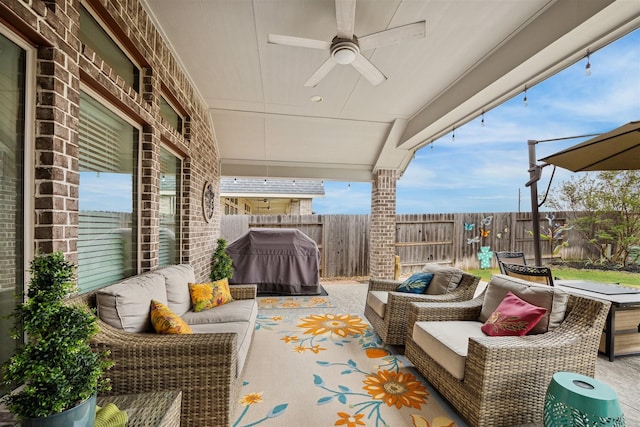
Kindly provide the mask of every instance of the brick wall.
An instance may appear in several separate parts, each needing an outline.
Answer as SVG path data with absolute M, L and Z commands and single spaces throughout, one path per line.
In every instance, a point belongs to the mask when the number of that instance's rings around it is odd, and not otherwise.
M 313 213 L 312 208 L 312 199 L 302 199 L 298 202 L 300 203 L 299 210 L 299 215 L 310 215 Z
M 184 156 L 183 196 L 182 261 L 192 263 L 198 279 L 208 277 L 210 256 L 220 231 L 220 205 L 218 201 L 212 222 L 205 222 L 202 209 L 202 191 L 206 182 L 212 182 L 215 192 L 219 193 L 218 151 L 207 109 L 140 4 L 134 0 L 89 0 L 88 4 L 100 17 L 141 67 L 141 91 L 137 93 L 90 49 L 82 46 L 79 40 L 79 0 L 0 0 L 0 16 L 22 36 L 36 46 L 37 59 L 36 72 L 36 104 L 35 142 L 35 175 L 34 250 L 45 252 L 62 250 L 72 262 L 77 262 L 79 157 L 78 136 L 80 83 L 102 95 L 142 126 L 141 191 L 141 267 L 143 271 L 154 270 L 158 264 L 159 217 L 160 145 L 165 144 Z M 159 101 L 161 93 L 176 102 L 185 116 L 184 131 L 182 136 L 159 116 Z
M 397 172 L 392 170 L 378 170 L 372 184 L 372 200 L 370 222 L 369 265 L 370 278 L 387 279 L 393 279 L 395 247 L 396 205 L 396 190 Z
M 14 259 L 16 251 L 16 227 L 0 227 L 0 241 L 2 241 L 0 248 L 0 291 L 8 290 L 13 291 L 16 286 L 16 264 Z M 0 223 L 14 224 L 18 221 L 14 207 L 17 205 L 16 188 L 19 183 L 11 175 L 17 173 L 13 171 L 8 174 L 0 174 Z M 14 167 L 15 158 L 4 153 L 0 153 L 0 159 L 3 168 L 9 169 Z
M 301 213 L 301 201 L 296 199 L 297 200 L 291 200 L 289 206 L 289 214 L 292 215 L 300 215 Z

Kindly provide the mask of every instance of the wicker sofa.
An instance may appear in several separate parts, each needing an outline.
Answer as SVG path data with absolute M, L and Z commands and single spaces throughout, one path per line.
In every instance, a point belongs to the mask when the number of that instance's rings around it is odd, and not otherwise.
M 231 410 L 240 393 L 242 368 L 247 357 L 254 331 L 257 309 L 255 285 L 232 286 L 231 291 L 234 301 L 201 313 L 193 313 L 190 309 L 188 282 L 196 282 L 192 266 L 183 264 L 132 277 L 98 290 L 72 297 L 71 303 L 79 302 L 98 309 L 100 331 L 91 344 L 98 350 L 109 350 L 115 365 L 107 374 L 111 381 L 112 388 L 108 395 L 117 395 L 168 390 L 182 390 L 181 424 L 191 426 L 229 426 L 231 421 Z M 159 299 L 189 323 L 194 333 L 185 335 L 164 335 L 153 333 L 149 320 L 150 299 Z M 114 325 L 114 316 L 121 323 Z M 115 301 L 117 308 L 111 306 Z
M 472 300 L 463 302 L 435 304 L 413 303 L 410 310 L 405 355 L 429 383 L 433 385 L 472 426 L 542 425 L 545 393 L 553 374 L 559 371 L 567 371 L 594 376 L 600 338 L 610 303 L 567 294 L 557 289 L 501 275 L 494 275 L 482 295 Z M 503 285 L 526 301 L 530 292 L 542 288 L 542 292 L 551 295 L 549 330 L 535 335 L 515 336 L 484 336 L 477 325 L 487 313 L 488 299 L 496 299 L 495 284 Z M 473 332 L 461 329 L 463 324 L 470 324 Z
M 407 333 L 407 326 L 409 311 L 409 307 L 412 302 L 444 302 L 463 301 L 472 299 L 480 278 L 466 273 L 458 269 L 433 263 L 428 263 L 423 267 L 422 272 L 430 272 L 434 274 L 432 282 L 427 289 L 428 294 L 418 294 L 395 292 L 401 282 L 392 280 L 376 279 L 370 279 L 364 314 L 372 325 L 376 332 L 386 344 L 395 345 L 404 345 Z

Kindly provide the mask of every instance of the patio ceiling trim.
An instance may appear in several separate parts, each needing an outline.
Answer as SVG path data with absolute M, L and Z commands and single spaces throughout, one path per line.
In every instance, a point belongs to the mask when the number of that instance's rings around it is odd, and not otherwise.
M 246 171 L 248 165 L 253 168 L 252 176 L 271 178 L 293 177 L 300 178 L 362 182 L 370 182 L 373 178 L 370 166 L 366 164 L 323 164 L 319 167 L 319 163 L 310 163 L 294 162 L 230 159 L 221 163 L 221 176 L 247 176 Z
M 640 2 L 601 0 L 590 2 L 581 2 L 578 6 L 572 2 L 556 2 L 521 31 L 517 33 L 475 67 L 409 120 L 399 148 L 416 150 L 451 132 L 453 126 L 458 128 L 480 115 L 505 102 L 523 91 L 525 85 L 530 88 L 570 66 L 585 57 L 587 49 L 592 53 L 621 37 L 640 27 Z M 498 80 L 491 82 L 490 64 L 501 64 L 506 73 Z M 574 21 L 556 19 L 567 15 L 558 9 L 574 8 L 577 15 L 582 16 Z M 521 38 L 528 38 L 532 40 L 528 50 L 522 50 Z M 566 46 L 578 46 L 572 54 L 566 55 Z M 540 38 L 540 34 L 547 35 L 546 39 Z M 467 98 L 469 93 L 476 94 Z M 513 67 L 520 61 L 520 65 Z

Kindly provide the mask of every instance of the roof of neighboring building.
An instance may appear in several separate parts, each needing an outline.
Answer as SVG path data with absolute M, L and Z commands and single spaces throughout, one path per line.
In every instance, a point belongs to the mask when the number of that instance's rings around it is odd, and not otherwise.
M 325 195 L 323 182 L 319 180 L 268 179 L 242 178 L 234 178 L 222 177 L 220 183 L 220 194 L 224 197 L 262 197 L 266 196 L 289 197 L 293 197 L 297 198 L 304 197 L 310 198 Z

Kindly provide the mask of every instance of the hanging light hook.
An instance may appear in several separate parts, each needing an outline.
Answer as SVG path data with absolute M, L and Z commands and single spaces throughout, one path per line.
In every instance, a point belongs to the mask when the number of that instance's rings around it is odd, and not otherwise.
M 590 50 L 588 48 L 586 56 L 587 62 L 585 68 L 585 74 L 588 76 L 592 75 L 591 74 L 590 53 L 591 54 Z

